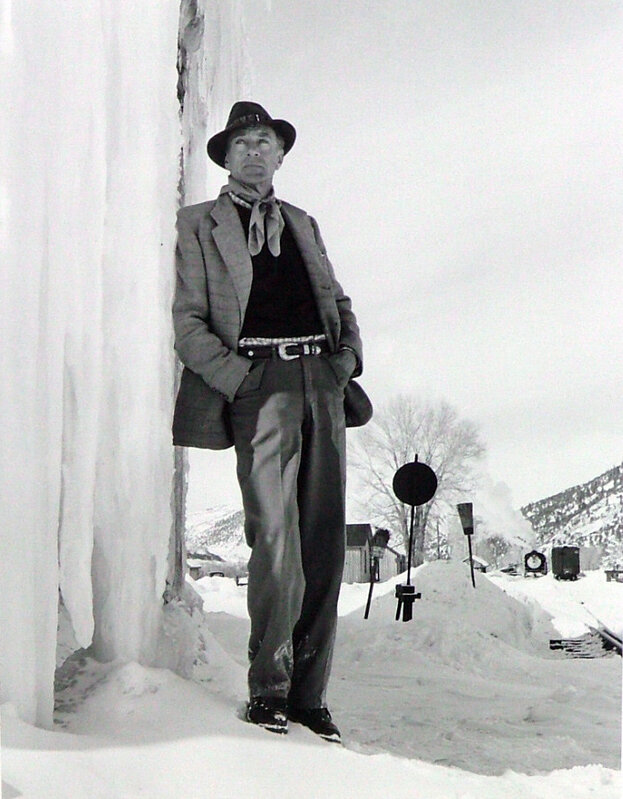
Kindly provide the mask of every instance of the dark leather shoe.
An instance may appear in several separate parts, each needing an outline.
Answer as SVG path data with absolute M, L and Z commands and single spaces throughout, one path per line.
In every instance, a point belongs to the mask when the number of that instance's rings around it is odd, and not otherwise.
M 325 740 L 332 742 L 341 743 L 341 735 L 339 730 L 333 721 L 328 708 L 312 708 L 308 709 L 294 708 L 288 709 L 288 717 L 291 721 L 302 724 L 321 737 Z
M 285 699 L 257 696 L 259 697 L 252 697 L 247 706 L 246 719 L 249 722 L 275 733 L 279 733 L 283 734 L 287 733 L 287 703 Z

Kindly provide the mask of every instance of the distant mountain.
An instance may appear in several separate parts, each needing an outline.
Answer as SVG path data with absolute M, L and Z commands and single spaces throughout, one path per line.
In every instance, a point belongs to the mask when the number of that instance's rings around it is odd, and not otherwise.
M 232 561 L 243 560 L 247 562 L 250 552 L 244 537 L 244 515 L 242 510 L 224 505 L 189 514 L 186 523 L 186 546 L 189 553 L 201 555 L 212 553 Z
M 575 486 L 552 496 L 529 504 L 521 508 L 521 512 L 532 525 L 537 535 L 540 546 L 561 545 L 596 546 L 603 551 L 603 565 L 610 566 L 616 563 L 623 565 L 623 463 L 581 485 Z

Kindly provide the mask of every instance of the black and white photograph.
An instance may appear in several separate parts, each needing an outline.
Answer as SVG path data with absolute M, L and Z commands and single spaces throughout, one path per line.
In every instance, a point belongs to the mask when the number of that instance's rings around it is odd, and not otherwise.
M 622 779 L 623 481 L 623 0 L 151 0 L 4 0 L 0 13 L 0 773 L 4 799 L 621 799 Z

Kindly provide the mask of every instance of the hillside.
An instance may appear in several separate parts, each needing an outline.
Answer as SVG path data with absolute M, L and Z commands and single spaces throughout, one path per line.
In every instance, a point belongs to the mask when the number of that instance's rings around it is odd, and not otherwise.
M 602 549 L 604 559 L 603 563 L 606 567 L 618 563 L 623 564 L 623 463 L 581 485 L 575 486 L 552 496 L 529 504 L 521 508 L 522 514 L 529 520 L 538 536 L 539 546 L 562 545 L 595 546 Z
M 188 553 L 199 554 L 206 554 L 213 553 L 229 560 L 248 560 L 250 550 L 247 546 L 244 537 L 244 515 L 242 510 L 225 505 L 221 505 L 207 510 L 193 513 L 188 515 L 186 526 L 186 545 Z

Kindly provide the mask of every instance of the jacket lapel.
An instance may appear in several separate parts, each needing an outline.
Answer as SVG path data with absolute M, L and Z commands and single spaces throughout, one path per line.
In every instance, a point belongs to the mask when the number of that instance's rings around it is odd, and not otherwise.
M 320 251 L 309 216 L 302 210 L 282 202 L 281 212 L 294 237 L 308 272 L 312 289 L 315 296 L 320 317 L 325 333 L 328 337 L 332 350 L 337 347 L 339 336 L 339 317 L 337 313 L 333 291 L 332 279 L 327 266 L 322 260 L 327 257 Z
M 228 270 L 232 279 L 240 307 L 242 321 L 247 306 L 251 288 L 253 273 L 251 259 L 241 222 L 233 204 L 228 197 L 221 195 L 217 200 L 210 214 L 217 224 L 211 231 L 211 235 Z

